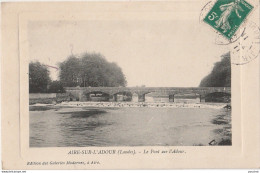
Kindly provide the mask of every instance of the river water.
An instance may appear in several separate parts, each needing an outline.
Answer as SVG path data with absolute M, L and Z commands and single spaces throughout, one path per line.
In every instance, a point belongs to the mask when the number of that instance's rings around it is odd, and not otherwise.
M 30 114 L 30 147 L 66 147 L 70 146 L 74 147 L 93 146 L 182 146 L 209 145 L 209 141 L 223 139 L 223 128 L 232 125 L 225 123 L 212 123 L 220 116 L 230 116 L 230 112 L 223 109 L 201 108 L 150 108 L 146 107 L 138 108 L 127 108 L 123 107 L 117 108 L 75 108 L 69 107 L 65 108 L 61 108 L 41 109 L 31 109 Z

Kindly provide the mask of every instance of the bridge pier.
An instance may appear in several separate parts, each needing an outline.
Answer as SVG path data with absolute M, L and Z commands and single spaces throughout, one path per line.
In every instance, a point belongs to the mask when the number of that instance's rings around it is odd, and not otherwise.
M 145 102 L 145 94 L 138 94 L 138 102 Z
M 133 92 L 132 98 L 132 102 L 138 102 L 138 94 L 134 93 Z
M 170 95 L 169 96 L 169 102 L 174 102 L 174 95 L 172 94 Z
M 117 102 L 117 94 L 114 94 L 109 96 L 109 101 L 112 102 Z
M 205 102 L 205 96 L 200 95 L 200 100 L 201 104 L 203 102 Z

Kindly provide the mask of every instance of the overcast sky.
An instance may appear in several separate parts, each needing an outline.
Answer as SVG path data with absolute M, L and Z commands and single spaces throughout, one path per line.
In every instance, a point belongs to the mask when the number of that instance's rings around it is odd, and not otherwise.
M 109 62 L 116 62 L 122 69 L 126 77 L 129 86 L 133 86 L 142 85 L 158 87 L 197 87 L 203 77 L 210 73 L 214 63 L 221 59 L 221 55 L 227 52 L 227 48 L 223 46 L 219 46 L 214 43 L 215 34 L 208 25 L 199 24 L 198 20 L 198 16 L 194 16 L 191 12 L 190 20 L 141 20 L 137 21 L 133 20 L 116 20 L 110 21 L 106 20 L 90 21 L 46 21 L 30 22 L 28 25 L 28 36 L 30 55 L 30 60 L 33 61 L 37 60 L 47 65 L 54 66 L 63 61 L 72 53 L 75 55 L 79 55 L 85 52 L 95 52 L 103 54 Z M 58 77 L 58 71 L 50 68 L 51 78 L 55 81 Z

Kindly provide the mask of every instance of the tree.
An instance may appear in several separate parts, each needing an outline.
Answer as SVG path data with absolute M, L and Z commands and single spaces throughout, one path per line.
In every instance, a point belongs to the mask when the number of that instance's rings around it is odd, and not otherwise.
M 59 73 L 60 80 L 64 86 L 70 87 L 74 86 L 89 87 L 87 86 L 96 87 L 100 86 L 107 87 L 111 87 L 126 86 L 126 80 L 124 75 L 120 67 L 115 63 L 109 63 L 103 55 L 94 53 L 90 54 L 91 53 L 84 53 L 81 57 L 77 58 L 73 56 L 68 57 L 68 59 L 63 62 L 59 64 L 60 70 L 60 75 Z
M 203 78 L 200 84 L 200 87 L 230 87 L 231 85 L 231 68 L 230 57 L 230 53 L 227 53 L 223 55 L 221 61 L 215 63 L 213 68 L 210 74 Z
M 59 81 L 52 81 L 50 84 L 48 91 L 50 93 L 65 93 L 65 89 L 63 87 L 62 83 Z
M 42 64 L 39 62 L 30 62 L 29 67 L 29 92 L 32 93 L 43 93 L 47 92 L 47 87 L 51 80 L 49 76 L 49 72 L 47 68 Z
M 63 86 L 71 87 L 73 86 L 77 86 L 78 81 L 80 76 L 79 75 L 80 60 L 73 56 L 69 56 L 67 60 L 59 64 L 60 72 L 59 76 L 61 83 L 62 81 Z

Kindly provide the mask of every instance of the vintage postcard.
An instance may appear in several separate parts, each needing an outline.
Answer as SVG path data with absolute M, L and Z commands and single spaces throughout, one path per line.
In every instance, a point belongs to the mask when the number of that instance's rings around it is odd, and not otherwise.
M 259 2 L 254 0 L 218 0 L 212 1 L 202 0 L 174 1 L 88 2 L 36 2 L 2 3 L 2 124 L 2 161 L 3 169 L 162 169 L 191 168 L 260 168 L 259 67 L 260 39 L 259 16 Z

